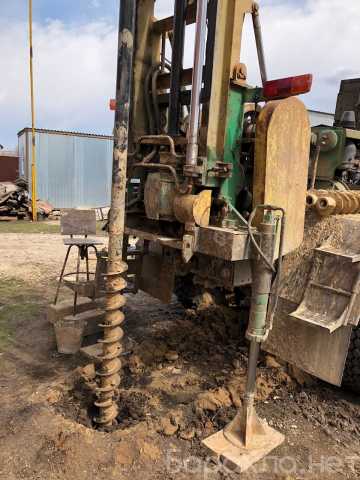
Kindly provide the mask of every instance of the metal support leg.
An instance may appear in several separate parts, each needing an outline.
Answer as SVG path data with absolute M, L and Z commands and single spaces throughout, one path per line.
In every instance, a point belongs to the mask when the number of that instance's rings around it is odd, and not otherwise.
M 88 250 L 89 246 L 85 247 L 85 252 L 86 268 L 86 273 L 88 283 L 90 281 L 89 264 Z
M 76 274 L 76 284 L 78 284 L 79 280 L 80 263 L 81 255 L 81 251 L 79 247 L 78 249 L 77 267 Z M 73 314 L 75 317 L 76 313 L 77 301 L 78 293 L 76 287 L 75 289 L 74 296 Z
M 255 411 L 256 374 L 261 342 L 266 338 L 268 306 L 273 274 L 272 265 L 274 256 L 275 234 L 275 220 L 271 212 L 265 210 L 263 220 L 258 229 L 260 236 L 260 248 L 261 254 L 255 250 L 252 262 L 253 279 L 252 288 L 252 297 L 249 324 L 247 332 L 247 337 L 250 341 L 248 369 L 246 389 L 242 406 L 233 420 L 221 431 L 211 436 L 203 442 L 208 448 L 218 455 L 224 463 L 229 462 L 230 467 L 236 467 L 240 473 L 268 454 L 275 448 L 283 443 L 285 437 L 280 433 L 269 427 L 265 420 L 260 419 Z M 270 210 L 277 210 L 277 207 L 269 207 Z M 251 226 L 251 216 L 248 224 Z
M 58 298 L 60 289 L 64 274 L 68 259 L 69 255 L 73 245 L 70 245 L 67 250 L 67 251 L 64 262 L 62 268 L 58 283 L 55 297 L 54 301 L 54 305 L 58 304 L 57 303 Z
M 184 44 L 186 17 L 186 0 L 176 0 L 174 7 L 174 24 L 172 48 L 172 65 L 170 85 L 169 123 L 168 130 L 169 135 L 174 136 L 179 134 L 180 104 L 181 76 L 183 68 Z

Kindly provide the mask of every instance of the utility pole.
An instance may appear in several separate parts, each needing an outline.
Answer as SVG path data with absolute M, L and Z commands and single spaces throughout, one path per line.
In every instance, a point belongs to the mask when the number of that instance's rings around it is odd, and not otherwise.
M 29 34 L 30 56 L 30 83 L 31 105 L 32 136 L 32 159 L 31 168 L 32 190 L 32 220 L 37 222 L 37 190 L 36 159 L 36 151 L 35 128 L 35 102 L 34 87 L 33 64 L 33 4 L 32 0 L 29 0 Z

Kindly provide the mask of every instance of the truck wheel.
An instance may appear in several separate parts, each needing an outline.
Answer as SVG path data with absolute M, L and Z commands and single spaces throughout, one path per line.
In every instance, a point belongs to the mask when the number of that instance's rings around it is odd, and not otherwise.
M 175 284 L 174 293 L 179 301 L 185 309 L 189 309 L 194 307 L 195 303 L 194 302 L 195 297 L 201 293 L 200 287 L 195 285 L 193 281 L 193 274 L 189 274 L 184 276 L 176 276 L 175 280 Z
M 346 363 L 343 380 L 343 385 L 348 388 L 355 392 L 360 393 L 360 325 L 359 327 L 354 328 L 351 339 L 350 346 Z

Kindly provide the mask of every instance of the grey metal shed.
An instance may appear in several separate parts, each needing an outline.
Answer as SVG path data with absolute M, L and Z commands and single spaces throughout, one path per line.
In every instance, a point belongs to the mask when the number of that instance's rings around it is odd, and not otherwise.
M 89 208 L 104 207 L 110 204 L 113 136 L 40 129 L 36 129 L 37 197 L 49 202 L 56 208 L 68 208 L 85 207 Z M 32 161 L 31 148 L 31 128 L 25 128 L 18 133 L 18 142 L 20 170 L 20 174 L 25 176 L 29 183 L 29 189 L 31 193 L 31 165 Z

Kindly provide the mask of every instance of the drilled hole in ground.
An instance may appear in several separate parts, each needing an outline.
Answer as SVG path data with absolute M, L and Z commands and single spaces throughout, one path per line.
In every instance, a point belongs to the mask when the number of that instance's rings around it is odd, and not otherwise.
M 242 389 L 245 383 L 246 363 L 246 343 L 244 339 L 244 327 L 239 320 L 239 313 L 229 309 L 221 309 L 213 308 L 196 313 L 192 310 L 186 313 L 177 307 L 175 315 L 171 309 L 152 316 L 153 321 L 147 325 L 131 317 L 131 311 L 125 326 L 124 349 L 127 353 L 122 359 L 123 364 L 119 397 L 117 401 L 119 411 L 117 419 L 118 423 L 108 431 L 127 429 L 145 422 L 152 425 L 155 430 L 170 435 L 176 435 L 185 440 L 201 439 L 221 428 L 234 417 L 240 399 L 235 395 L 236 381 Z M 94 405 L 94 389 L 87 388 L 85 380 L 77 379 L 72 389 L 62 398 L 57 407 L 63 415 L 90 428 L 97 428 L 94 419 L 99 415 Z M 241 316 L 246 317 L 245 311 Z

